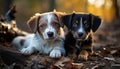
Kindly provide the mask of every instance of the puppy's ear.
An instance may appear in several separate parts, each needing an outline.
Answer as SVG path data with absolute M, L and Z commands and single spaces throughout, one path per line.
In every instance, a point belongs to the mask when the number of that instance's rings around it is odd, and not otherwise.
M 71 24 L 73 17 L 75 14 L 76 13 L 71 13 L 73 14 L 68 14 L 62 17 L 62 21 L 65 26 L 66 24 L 66 26 L 68 29 L 69 31 L 71 28 Z
M 57 17 L 57 21 L 58 20 L 61 27 L 64 27 L 64 24 L 62 22 L 62 18 L 65 14 L 66 13 L 56 12 L 56 10 L 52 11 L 55 13 L 53 14 Z
M 40 16 L 38 15 L 34 15 L 36 16 L 31 17 L 27 22 L 28 25 L 33 32 L 36 32 L 37 31 L 37 27 L 39 23 Z
M 91 14 L 92 18 L 91 16 L 92 20 L 92 31 L 95 32 L 96 32 L 96 31 L 99 27 L 101 23 L 101 18 L 100 18 L 97 16 Z

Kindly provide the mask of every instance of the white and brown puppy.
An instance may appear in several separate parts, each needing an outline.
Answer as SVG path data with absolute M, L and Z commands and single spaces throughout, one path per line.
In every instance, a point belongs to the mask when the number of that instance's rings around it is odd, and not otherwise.
M 28 21 L 28 25 L 34 33 L 35 34 L 31 34 L 26 36 L 20 36 L 16 37 L 13 41 L 13 45 L 20 51 L 24 54 L 28 55 L 34 53 L 32 52 L 38 51 L 42 52 L 44 54 L 49 54 L 50 57 L 60 57 L 65 54 L 64 45 L 64 32 L 61 26 L 62 26 L 61 20 L 61 16 L 65 14 L 61 12 L 46 12 L 48 13 L 38 14 L 37 14 L 29 19 Z

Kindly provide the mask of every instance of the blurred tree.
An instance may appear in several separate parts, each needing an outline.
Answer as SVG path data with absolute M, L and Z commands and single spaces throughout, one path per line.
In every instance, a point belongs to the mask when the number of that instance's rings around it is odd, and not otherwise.
M 49 11 L 53 11 L 56 7 L 55 2 L 55 0 L 49 0 L 49 6 L 50 4 L 49 9 Z
M 115 10 L 115 17 L 118 18 L 119 18 L 119 7 L 117 1 L 118 0 L 113 0 L 113 2 Z

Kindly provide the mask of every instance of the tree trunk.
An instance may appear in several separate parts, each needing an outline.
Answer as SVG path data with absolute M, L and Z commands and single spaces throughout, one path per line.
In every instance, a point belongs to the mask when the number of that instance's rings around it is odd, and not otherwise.
M 118 0 L 113 0 L 113 2 L 115 10 L 115 17 L 118 18 L 119 18 L 119 7 L 117 1 Z

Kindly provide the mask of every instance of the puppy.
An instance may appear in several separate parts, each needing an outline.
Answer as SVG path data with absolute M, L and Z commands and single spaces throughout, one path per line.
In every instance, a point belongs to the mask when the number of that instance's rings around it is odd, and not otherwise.
M 46 13 L 40 14 L 38 13 L 34 16 L 29 19 L 27 23 L 30 28 L 34 33 L 26 36 L 20 36 L 16 37 L 13 41 L 13 45 L 22 53 L 28 55 L 34 53 L 35 51 L 39 51 L 43 53 L 44 54 L 49 54 L 49 56 L 55 58 L 60 57 L 65 54 L 64 43 L 64 32 L 62 28 L 61 17 L 61 16 L 65 14 L 61 12 L 48 12 Z
M 101 23 L 101 19 L 97 16 L 90 14 L 72 13 L 74 14 L 69 14 L 65 16 L 64 16 L 62 20 L 64 24 L 65 24 L 69 31 L 66 36 L 65 41 L 65 45 L 66 55 L 69 55 L 73 57 L 73 56 L 77 55 L 78 58 L 83 58 L 81 59 L 87 60 L 89 55 L 89 54 L 93 52 L 92 47 L 92 32 L 95 32 L 97 30 Z

